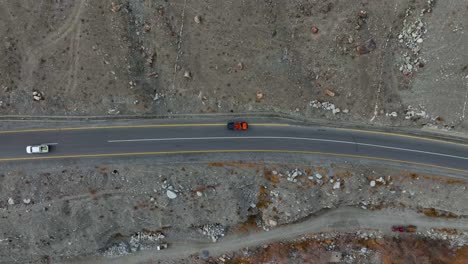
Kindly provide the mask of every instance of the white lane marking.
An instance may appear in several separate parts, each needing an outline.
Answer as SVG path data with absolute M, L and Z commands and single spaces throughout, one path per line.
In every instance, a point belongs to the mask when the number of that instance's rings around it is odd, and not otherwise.
M 156 141 L 169 141 L 192 140 L 205 140 L 234 139 L 278 139 L 301 140 L 313 141 L 326 142 L 331 142 L 335 143 L 348 144 L 372 147 L 379 148 L 396 150 L 419 153 L 447 157 L 468 160 L 468 157 L 459 156 L 433 152 L 411 149 L 395 147 L 388 146 L 355 142 L 338 140 L 311 138 L 289 137 L 275 137 L 271 136 L 261 137 L 250 137 L 205 137 L 183 138 L 169 138 L 147 139 L 137 139 L 115 140 L 108 140 L 107 142 L 111 143 L 130 142 Z

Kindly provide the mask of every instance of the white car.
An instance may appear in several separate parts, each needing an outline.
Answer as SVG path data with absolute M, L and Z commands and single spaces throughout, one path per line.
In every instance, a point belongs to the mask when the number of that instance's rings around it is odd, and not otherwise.
M 49 151 L 49 146 L 45 144 L 43 144 L 41 145 L 31 146 L 27 146 L 26 148 L 26 152 L 30 154 L 44 153 L 48 153 Z

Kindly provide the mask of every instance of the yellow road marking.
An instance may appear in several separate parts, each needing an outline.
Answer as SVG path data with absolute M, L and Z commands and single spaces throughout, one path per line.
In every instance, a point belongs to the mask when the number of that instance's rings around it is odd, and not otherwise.
M 226 123 L 208 123 L 204 124 L 165 124 L 143 125 L 128 125 L 106 126 L 102 126 L 80 127 L 53 128 L 34 129 L 16 130 L 10 130 L 0 131 L 0 134 L 15 133 L 40 132 L 61 131 L 83 130 L 112 129 L 118 129 L 141 128 L 145 128 L 168 127 L 188 127 L 197 126 L 201 127 L 202 126 L 206 127 L 213 126 L 226 126 Z M 251 126 L 267 126 L 276 127 L 285 126 L 283 127 L 289 126 L 288 124 L 252 123 Z
M 453 142 L 445 140 L 428 138 L 426 137 L 417 136 L 401 134 L 397 133 L 387 132 L 376 131 L 366 130 L 355 129 L 341 128 L 334 128 L 337 130 L 348 131 L 373 134 L 378 134 L 382 135 L 399 137 L 416 139 L 424 141 L 428 141 L 442 143 L 446 143 L 455 145 L 459 145 L 464 147 L 468 147 L 468 144 Z
M 37 160 L 44 159 L 78 158 L 95 157 L 104 157 L 127 156 L 154 155 L 163 155 L 186 154 L 227 153 L 244 153 L 249 152 L 253 153 L 257 152 L 268 153 L 286 153 L 303 154 L 326 155 L 340 157 L 356 158 L 401 163 L 414 165 L 454 171 L 459 172 L 468 173 L 468 170 L 454 168 L 435 165 L 424 163 L 414 162 L 402 160 L 383 158 L 374 157 L 361 155 L 345 154 L 323 152 L 309 151 L 283 150 L 195 150 L 193 151 L 172 151 L 150 152 L 109 153 L 105 154 L 88 154 L 72 155 L 32 157 L 10 158 L 6 158 L 0 159 L 0 162 L 5 161 Z

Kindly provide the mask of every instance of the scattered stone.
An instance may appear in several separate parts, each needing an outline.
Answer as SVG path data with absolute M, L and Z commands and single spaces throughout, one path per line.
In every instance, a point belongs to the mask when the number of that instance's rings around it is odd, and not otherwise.
M 29 204 L 31 201 L 32 200 L 28 198 L 24 198 L 26 199 L 23 199 L 23 201 L 25 204 Z
M 317 34 L 319 30 L 316 26 L 312 26 L 311 28 L 311 32 L 314 34 Z
M 317 179 L 322 179 L 322 175 L 318 173 L 316 173 L 315 176 Z
M 44 99 L 43 96 L 43 94 L 41 92 L 37 91 L 33 91 L 33 100 L 35 101 L 39 101 Z
M 371 50 L 367 49 L 367 47 L 363 45 L 358 45 L 356 48 L 356 50 L 357 54 L 362 55 L 369 53 L 370 51 Z
M 302 176 L 303 174 L 300 170 L 296 168 L 297 169 L 292 170 L 287 172 L 287 180 L 293 182 L 297 182 L 297 180 L 295 178 L 298 176 Z
M 192 78 L 191 72 L 186 70 L 187 71 L 185 71 L 183 76 L 185 77 L 183 78 L 190 79 Z
M 149 66 L 152 66 L 154 62 L 156 55 L 156 53 L 154 52 L 150 54 L 149 53 L 148 59 L 147 57 L 146 61 Z
M 365 45 L 369 51 L 371 51 L 375 50 L 377 46 L 374 40 L 372 39 L 370 39 L 366 41 L 365 44 Z
M 194 21 L 196 24 L 200 24 L 202 21 L 201 17 L 197 15 L 197 16 L 194 17 Z
M 239 62 L 236 66 L 237 70 L 243 70 L 244 68 L 244 66 L 242 62 Z
M 198 191 L 196 193 L 198 197 L 201 197 L 203 195 L 202 192 Z
M 402 44 L 406 47 L 409 52 L 402 53 L 402 63 L 399 69 L 406 76 L 410 76 L 413 71 L 417 71 L 418 67 L 421 68 L 424 66 L 424 61 L 419 56 L 420 51 L 421 49 L 420 45 L 423 41 L 423 37 L 427 31 L 424 24 L 421 19 L 421 17 L 417 17 L 414 21 L 410 22 L 409 23 L 408 18 L 412 12 L 410 8 L 406 12 L 406 16 L 403 22 L 403 28 L 398 37 L 398 42 Z
M 168 247 L 168 244 L 166 243 L 162 243 L 164 244 L 157 245 L 156 248 L 158 251 L 165 249 L 169 248 Z
M 363 10 L 360 10 L 357 14 L 357 19 L 355 29 L 358 30 L 365 24 L 367 17 L 367 11 Z
M 335 96 L 335 92 L 334 92 L 329 89 L 325 89 L 325 93 L 327 96 L 334 97 Z
M 225 229 L 221 224 L 215 223 L 217 224 L 208 224 L 201 227 L 202 234 L 207 236 L 211 237 L 212 241 L 215 242 L 219 239 L 219 238 L 224 236 Z
M 122 5 L 115 4 L 113 1 L 111 4 L 111 11 L 115 13 L 121 10 L 121 7 Z
M 277 226 L 277 221 L 273 220 L 274 219 L 269 219 L 268 224 L 269 222 L 269 226 L 273 227 Z
M 372 39 L 368 39 L 364 44 L 360 45 L 357 46 L 356 49 L 357 54 L 362 55 L 369 53 L 374 50 L 376 49 L 376 44 L 374 40 Z
M 149 32 L 151 30 L 151 26 L 150 25 L 145 23 L 143 27 L 144 32 Z
M 370 183 L 371 188 L 372 187 L 375 187 L 376 183 L 373 179 Z
M 367 11 L 363 10 L 360 10 L 357 15 L 359 18 L 367 18 Z
M 165 96 L 162 95 L 164 94 L 156 93 L 155 94 L 154 98 L 153 96 L 153 101 L 157 101 Z
M 260 102 L 264 97 L 264 93 L 260 91 L 257 91 L 256 94 L 256 102 Z
M 311 107 L 319 109 L 331 111 L 335 114 L 340 112 L 342 111 L 333 104 L 334 103 L 328 102 L 321 102 L 317 100 L 314 100 L 309 103 L 309 104 Z M 349 113 L 349 110 L 348 111 Z
M 9 197 L 11 198 L 8 198 L 8 204 L 10 205 L 14 205 L 15 203 L 13 199 L 14 198 Z
M 152 73 L 148 73 L 147 76 L 147 77 L 151 77 L 158 78 L 159 76 L 157 72 L 150 72 Z
M 407 120 L 411 120 L 415 121 L 421 118 L 429 118 L 429 116 L 424 110 L 413 108 L 412 106 L 408 106 L 407 110 L 405 112 L 405 119 Z
M 120 113 L 120 111 L 116 109 L 109 109 L 108 112 L 108 114 L 112 114 L 116 115 Z
M 392 112 L 390 113 L 386 113 L 386 116 L 389 117 L 397 117 L 398 116 L 397 112 Z
M 177 194 L 173 191 L 168 189 L 166 192 L 167 196 L 169 199 L 173 199 L 177 198 Z
M 349 109 L 345 109 L 341 112 L 346 114 L 350 112 L 350 110 Z
M 338 181 L 334 183 L 333 188 L 334 189 L 339 189 L 341 184 L 340 185 L 340 181 L 339 183 Z

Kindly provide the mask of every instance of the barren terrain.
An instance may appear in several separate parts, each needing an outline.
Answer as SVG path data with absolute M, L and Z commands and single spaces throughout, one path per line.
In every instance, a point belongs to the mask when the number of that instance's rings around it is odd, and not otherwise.
M 0 115 L 110 115 L 273 111 L 321 119 L 390 125 L 438 127 L 444 129 L 466 131 L 468 85 L 466 36 L 467 20 L 463 19 L 468 7 L 465 1 L 400 0 L 396 1 L 318 1 L 308 0 L 286 1 L 158 1 L 154 0 L 84 1 L 4 1 L 0 2 L 0 34 L 4 36 L 0 50 L 3 58 L 0 62 Z
M 46 162 L 17 168 L 14 164 L 4 165 L 0 170 L 2 188 L 0 198 L 1 212 L 0 229 L 1 236 L 0 258 L 3 263 L 40 263 L 45 260 L 56 262 L 78 258 L 103 256 L 108 260 L 131 253 L 154 252 L 151 256 L 157 260 L 156 246 L 166 242 L 180 256 L 184 256 L 182 249 L 191 244 L 196 246 L 186 252 L 197 251 L 197 244 L 208 246 L 215 241 L 223 242 L 253 232 L 262 232 L 284 226 L 305 221 L 315 221 L 313 216 L 331 208 L 355 207 L 360 210 L 383 210 L 381 214 L 388 210 L 393 217 L 403 217 L 402 222 L 380 221 L 352 220 L 334 223 L 330 230 L 353 232 L 370 228 L 381 229 L 382 234 L 390 234 L 391 224 L 418 224 L 413 216 L 445 219 L 449 222 L 421 222 L 419 229 L 422 235 L 432 227 L 460 228 L 461 236 L 445 238 L 456 248 L 466 245 L 466 235 L 462 224 L 468 213 L 465 180 L 428 175 L 362 164 L 355 165 L 317 160 L 313 162 L 302 159 L 285 162 L 233 162 L 229 161 L 170 164 L 155 163 L 151 158 L 134 159 L 131 164 L 122 164 L 117 160 L 113 162 L 91 161 Z M 309 231 L 326 231 L 316 228 Z

